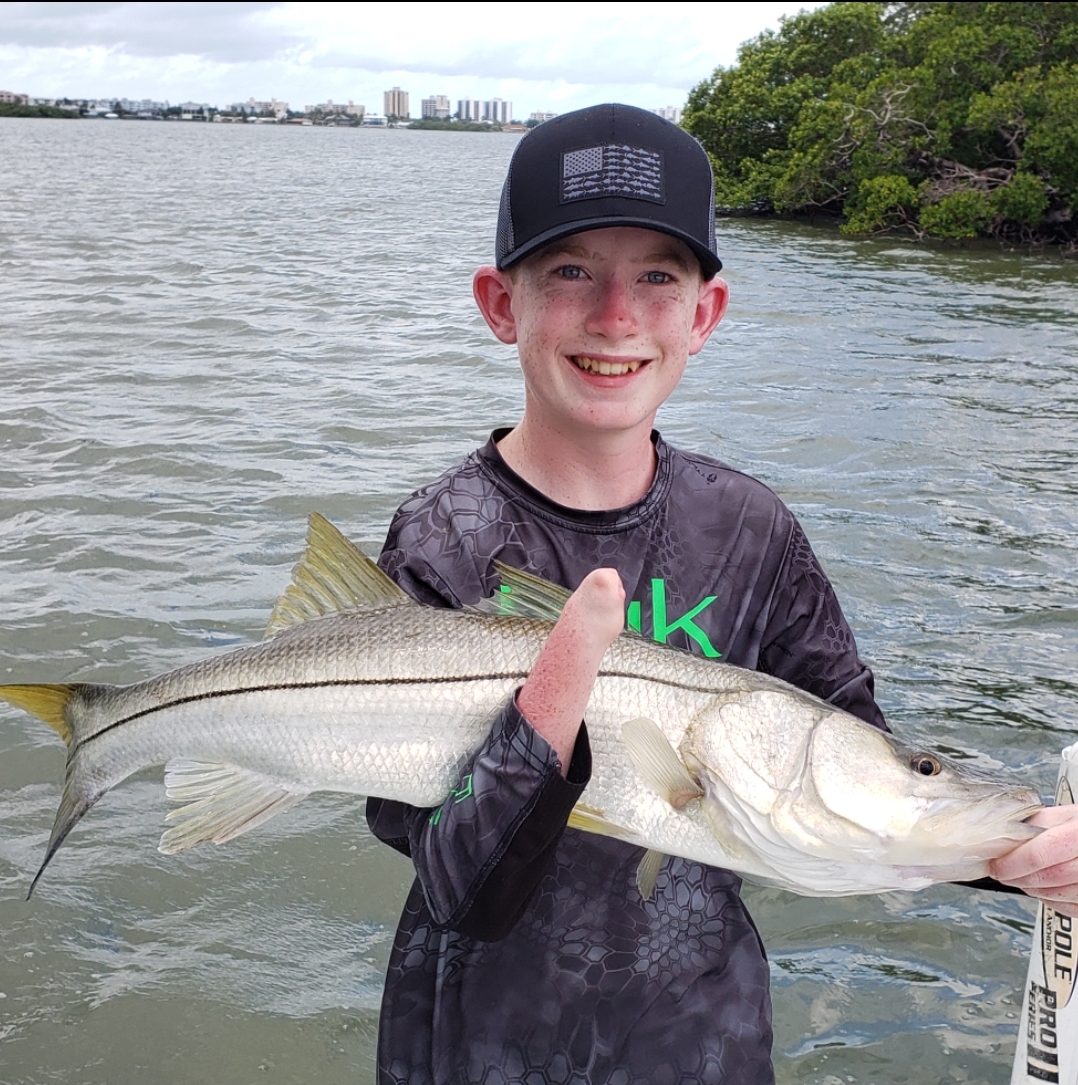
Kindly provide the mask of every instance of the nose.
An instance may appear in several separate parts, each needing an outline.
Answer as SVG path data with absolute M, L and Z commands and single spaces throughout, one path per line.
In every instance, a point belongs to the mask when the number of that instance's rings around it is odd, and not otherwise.
M 591 333 L 607 337 L 621 337 L 634 329 L 636 320 L 631 289 L 624 283 L 616 279 L 601 283 L 588 318 L 587 329 Z

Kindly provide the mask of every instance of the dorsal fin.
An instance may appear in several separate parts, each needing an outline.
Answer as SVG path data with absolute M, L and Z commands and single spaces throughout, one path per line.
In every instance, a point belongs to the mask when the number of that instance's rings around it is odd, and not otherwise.
M 491 597 L 482 601 L 473 608 L 487 614 L 556 621 L 572 592 L 541 578 L 495 560 L 494 565 L 501 581 L 501 588 Z
M 313 512 L 309 518 L 306 549 L 302 558 L 293 570 L 291 584 L 276 602 L 266 630 L 267 636 L 312 618 L 345 610 L 374 605 L 414 604 L 410 597 L 325 518 Z

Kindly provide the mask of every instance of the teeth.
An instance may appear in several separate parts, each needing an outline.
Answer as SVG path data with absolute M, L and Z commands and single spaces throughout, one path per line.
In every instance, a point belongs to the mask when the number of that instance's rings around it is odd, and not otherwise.
M 585 356 L 574 356 L 573 360 L 577 367 L 601 375 L 622 375 L 635 372 L 640 366 L 642 362 L 636 361 L 618 363 L 603 361 Z

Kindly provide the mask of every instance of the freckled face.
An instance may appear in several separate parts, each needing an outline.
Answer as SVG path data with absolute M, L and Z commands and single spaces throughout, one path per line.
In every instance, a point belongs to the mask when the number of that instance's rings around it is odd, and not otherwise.
M 701 349 L 725 309 L 727 291 L 721 279 L 703 282 L 698 263 L 685 243 L 658 232 L 639 228 L 616 227 L 585 232 L 551 245 L 526 260 L 507 280 L 514 330 L 527 390 L 526 418 L 558 431 L 578 429 L 620 431 L 638 429 L 650 433 L 656 411 L 674 390 L 684 371 L 688 357 Z

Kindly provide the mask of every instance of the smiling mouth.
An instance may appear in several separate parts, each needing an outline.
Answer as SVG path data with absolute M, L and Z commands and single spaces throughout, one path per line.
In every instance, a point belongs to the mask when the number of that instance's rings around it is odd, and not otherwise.
M 609 375 L 618 376 L 636 372 L 644 362 L 639 361 L 613 362 L 596 359 L 588 356 L 577 355 L 571 356 L 571 360 L 576 367 L 584 371 L 602 375 Z

